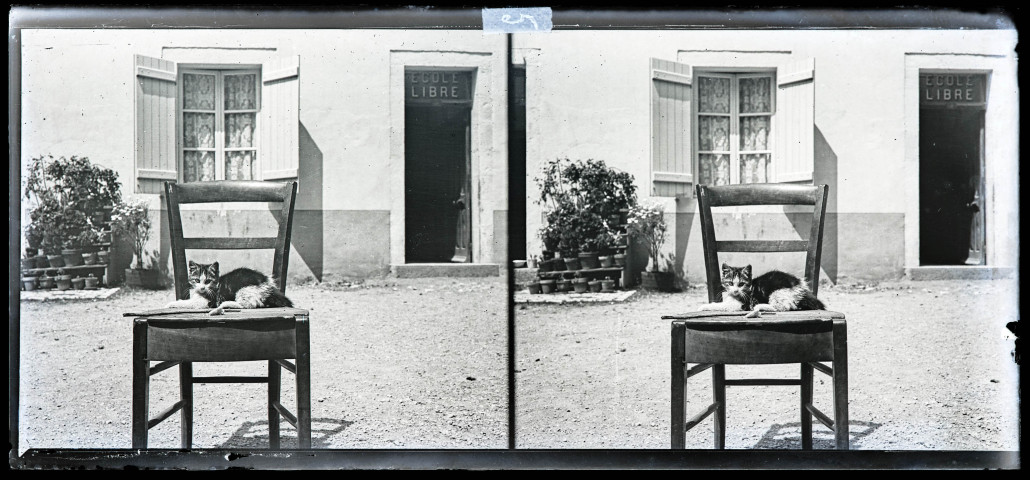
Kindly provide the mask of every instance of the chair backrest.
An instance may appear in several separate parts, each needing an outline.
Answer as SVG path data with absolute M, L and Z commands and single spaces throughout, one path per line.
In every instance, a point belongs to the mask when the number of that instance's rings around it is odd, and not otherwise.
M 172 182 L 165 182 L 166 197 L 169 215 L 171 250 L 174 271 L 176 299 L 186 299 L 190 290 L 185 251 L 206 249 L 211 250 L 275 249 L 271 277 L 278 279 L 279 289 L 285 294 L 294 209 L 297 182 L 279 183 L 256 181 L 213 181 L 181 184 Z M 245 202 L 260 202 L 281 203 L 281 210 L 277 216 L 278 232 L 276 237 L 196 237 L 184 238 L 180 210 L 180 204 L 215 203 L 240 203 Z
M 828 185 L 747 184 L 718 186 L 696 185 L 700 216 L 709 298 L 709 302 L 718 302 L 721 283 L 721 265 L 718 258 L 718 252 L 807 252 L 804 275 L 813 293 L 817 295 L 827 192 Z M 813 207 L 811 230 L 807 240 L 716 240 L 711 207 L 746 206 L 752 205 L 809 205 Z

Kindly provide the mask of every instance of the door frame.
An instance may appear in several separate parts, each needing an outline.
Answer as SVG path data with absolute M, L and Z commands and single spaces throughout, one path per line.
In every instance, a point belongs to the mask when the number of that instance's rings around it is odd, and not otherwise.
M 905 268 L 920 267 L 919 138 L 919 78 L 922 73 L 954 73 L 985 74 L 987 79 L 984 118 L 985 139 L 982 153 L 984 173 L 984 217 L 993 219 L 986 226 L 984 247 L 987 266 L 1014 267 L 1018 264 L 1018 231 L 1008 225 L 1018 225 L 1018 176 L 1010 173 L 1018 171 L 1018 110 L 1019 106 L 1015 57 L 1011 55 L 989 55 L 924 51 L 905 53 L 904 99 L 905 145 L 903 180 L 905 192 L 904 224 L 905 230 Z
M 481 194 L 481 187 L 483 166 L 494 162 L 499 149 L 495 148 L 496 136 L 490 125 L 505 125 L 494 118 L 498 113 L 507 114 L 501 109 L 495 108 L 490 100 L 495 96 L 494 87 L 499 82 L 495 78 L 495 56 L 488 52 L 476 52 L 391 50 L 390 55 L 389 102 L 390 106 L 390 232 L 391 238 L 390 263 L 396 265 L 406 264 L 405 199 L 405 107 L 404 76 L 405 68 L 468 71 L 472 74 L 471 96 L 473 100 L 470 118 L 471 130 L 471 201 L 475 209 L 471 214 L 472 248 L 472 262 L 480 262 L 491 257 L 490 242 L 493 224 L 486 224 L 484 212 L 492 207 Z

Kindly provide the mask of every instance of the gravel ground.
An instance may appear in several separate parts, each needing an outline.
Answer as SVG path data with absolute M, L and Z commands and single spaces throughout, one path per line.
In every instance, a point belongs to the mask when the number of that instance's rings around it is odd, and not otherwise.
M 298 306 L 312 310 L 312 406 L 314 448 L 503 448 L 507 447 L 506 288 L 504 279 L 386 279 L 355 285 L 291 285 L 289 293 Z M 1018 374 L 1011 357 L 1013 337 L 1003 326 L 1018 315 L 1016 280 L 993 281 L 901 282 L 873 286 L 827 287 L 819 293 L 830 308 L 848 314 L 852 447 L 865 450 L 1018 450 Z M 588 305 L 520 305 L 516 307 L 518 448 L 667 448 L 669 444 L 668 324 L 660 315 L 689 311 L 704 300 L 704 289 L 692 288 L 677 294 L 639 293 L 626 302 Z M 104 301 L 24 302 L 21 306 L 20 453 L 29 448 L 130 448 L 131 400 L 131 319 L 120 316 L 124 310 L 164 306 L 172 292 L 122 291 Z M 263 385 L 211 384 L 195 388 L 194 446 L 198 448 L 264 448 L 267 444 Z M 796 387 L 732 388 L 728 390 L 728 448 L 800 448 Z M 152 379 L 152 413 L 174 402 L 178 376 L 171 370 Z M 150 431 L 151 447 L 178 448 L 177 415 Z M 710 398 L 710 383 L 704 374 L 691 380 L 689 402 L 695 409 Z M 687 448 L 711 448 L 711 420 L 688 432 Z M 728 376 L 796 375 L 796 368 L 756 367 L 742 372 L 730 366 Z M 816 405 L 830 412 L 830 381 L 817 372 Z M 264 363 L 235 364 L 237 375 L 261 375 Z M 815 448 L 831 448 L 829 431 L 817 423 Z M 229 371 L 221 363 L 195 366 L 196 376 Z M 294 391 L 285 372 L 283 404 L 290 405 Z M 295 444 L 295 431 L 284 421 L 285 448 Z

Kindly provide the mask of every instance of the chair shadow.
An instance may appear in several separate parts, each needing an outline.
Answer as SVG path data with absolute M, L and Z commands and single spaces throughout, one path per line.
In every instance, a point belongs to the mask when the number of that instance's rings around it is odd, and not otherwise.
M 233 433 L 231 437 L 216 448 L 223 449 L 269 449 L 268 421 L 257 421 L 255 422 L 245 422 Z M 312 418 L 311 423 L 311 449 L 324 449 L 330 447 L 332 437 L 345 429 L 355 422 L 350 421 L 324 418 Z M 286 421 L 282 421 L 280 426 L 281 444 L 281 449 L 298 449 L 299 447 L 296 429 Z
M 770 428 L 756 444 L 754 449 L 801 449 L 801 422 L 782 424 L 773 424 Z M 883 424 L 862 421 L 850 420 L 849 425 L 850 448 L 854 449 L 860 446 L 860 439 L 869 435 Z M 835 449 L 836 445 L 834 440 L 833 433 L 815 421 L 813 425 L 813 449 Z

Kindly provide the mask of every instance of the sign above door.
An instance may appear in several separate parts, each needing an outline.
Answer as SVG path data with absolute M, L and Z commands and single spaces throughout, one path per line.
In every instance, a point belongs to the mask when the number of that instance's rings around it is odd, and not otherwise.
M 920 107 L 946 107 L 969 106 L 984 107 L 986 102 L 986 74 L 950 73 L 934 73 L 932 74 L 920 74 Z
M 468 104 L 472 104 L 471 85 L 471 71 L 436 70 L 405 70 L 405 97 L 407 105 L 415 105 Z

